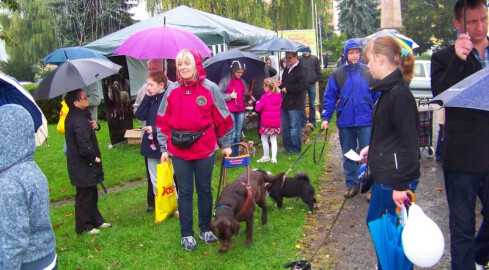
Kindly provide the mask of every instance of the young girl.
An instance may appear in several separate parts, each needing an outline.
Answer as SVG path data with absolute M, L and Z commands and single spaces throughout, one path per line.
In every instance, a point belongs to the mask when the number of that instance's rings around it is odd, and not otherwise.
M 277 156 L 277 135 L 280 134 L 281 120 L 281 110 L 282 96 L 276 84 L 272 78 L 268 78 L 264 80 L 264 87 L 265 93 L 256 105 L 256 111 L 261 112 L 261 126 L 259 132 L 261 137 L 264 153 L 263 157 L 256 162 L 262 163 L 271 161 L 273 163 L 277 163 L 276 154 Z M 270 160 L 269 149 L 268 139 L 270 138 L 272 154 Z

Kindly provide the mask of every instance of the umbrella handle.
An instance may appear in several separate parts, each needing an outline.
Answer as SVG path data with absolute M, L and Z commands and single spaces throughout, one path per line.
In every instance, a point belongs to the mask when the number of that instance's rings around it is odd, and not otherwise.
M 415 202 L 416 201 L 416 197 L 414 193 L 410 190 L 408 190 L 406 191 L 409 197 L 411 197 L 411 202 Z M 396 207 L 396 213 L 399 214 L 400 214 L 401 210 L 399 207 Z

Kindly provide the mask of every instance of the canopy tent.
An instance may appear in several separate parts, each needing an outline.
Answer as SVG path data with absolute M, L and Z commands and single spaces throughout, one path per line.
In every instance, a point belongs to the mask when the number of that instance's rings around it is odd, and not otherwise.
M 90 43 L 84 46 L 85 47 L 99 51 L 103 54 L 110 55 L 129 37 L 139 31 L 150 28 L 166 25 L 188 31 L 196 35 L 204 41 L 208 46 L 217 45 L 225 48 L 234 47 L 252 46 L 264 40 L 273 38 L 277 36 L 276 32 L 219 16 L 182 5 L 151 18 L 134 24 Z M 145 83 L 146 73 L 146 62 L 126 57 L 127 61 L 131 88 L 131 95 L 135 95 L 140 86 Z

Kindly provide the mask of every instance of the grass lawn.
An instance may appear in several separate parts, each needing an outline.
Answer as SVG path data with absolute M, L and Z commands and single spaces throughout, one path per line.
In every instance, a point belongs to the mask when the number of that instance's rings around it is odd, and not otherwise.
M 219 245 L 207 246 L 197 238 L 198 250 L 191 252 L 184 251 L 180 244 L 180 227 L 177 219 L 172 217 L 159 224 L 154 224 L 154 213 L 146 213 L 146 185 L 139 185 L 134 188 L 104 195 L 99 198 L 99 207 L 107 222 L 111 222 L 113 227 L 102 231 L 99 236 L 77 235 L 74 230 L 74 207 L 73 203 L 51 209 L 51 218 L 57 243 L 56 250 L 59 257 L 59 269 L 251 269 L 281 269 L 283 264 L 298 259 L 307 259 L 302 256 L 304 229 L 303 225 L 307 214 L 307 205 L 301 201 L 295 202 L 291 199 L 285 199 L 283 209 L 273 209 L 274 202 L 268 197 L 269 216 L 267 225 L 262 225 L 259 219 L 262 209 L 256 209 L 254 225 L 254 243 L 250 248 L 245 247 L 244 223 L 241 223 L 240 235 L 233 237 L 233 248 L 224 255 L 218 253 Z M 103 121 L 101 131 L 97 132 L 105 173 L 105 183 L 107 187 L 118 185 L 140 179 L 145 177 L 144 161 L 139 152 L 139 146 L 121 145 L 110 150 L 106 147 L 109 143 L 107 124 Z M 66 159 L 62 153 L 63 137 L 55 132 L 55 125 L 50 125 L 49 148 L 41 147 L 37 149 L 35 159 L 49 180 L 51 202 L 74 197 L 75 189 L 70 184 L 66 169 Z M 288 170 L 300 154 L 284 154 L 279 147 L 278 164 L 257 164 L 256 160 L 262 156 L 262 148 L 257 146 L 257 154 L 252 159 L 251 167 L 264 169 L 276 173 Z M 290 174 L 306 170 L 314 187 L 318 187 L 320 175 L 324 172 L 324 159 L 319 166 L 312 161 L 312 146 Z M 217 192 L 219 177 L 220 163 L 216 160 L 213 177 L 214 198 Z M 228 169 L 228 184 L 240 173 L 244 172 L 245 168 Z M 255 129 L 245 131 L 248 140 L 259 141 Z M 196 206 L 194 204 L 194 229 L 198 235 Z

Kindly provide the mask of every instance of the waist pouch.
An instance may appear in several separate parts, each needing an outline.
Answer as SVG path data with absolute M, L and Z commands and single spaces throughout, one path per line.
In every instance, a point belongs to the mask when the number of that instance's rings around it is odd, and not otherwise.
M 208 127 L 200 131 L 196 132 L 179 131 L 177 130 L 171 129 L 171 141 L 174 146 L 180 148 L 184 148 L 186 149 L 191 147 L 204 133 L 208 128 Z

